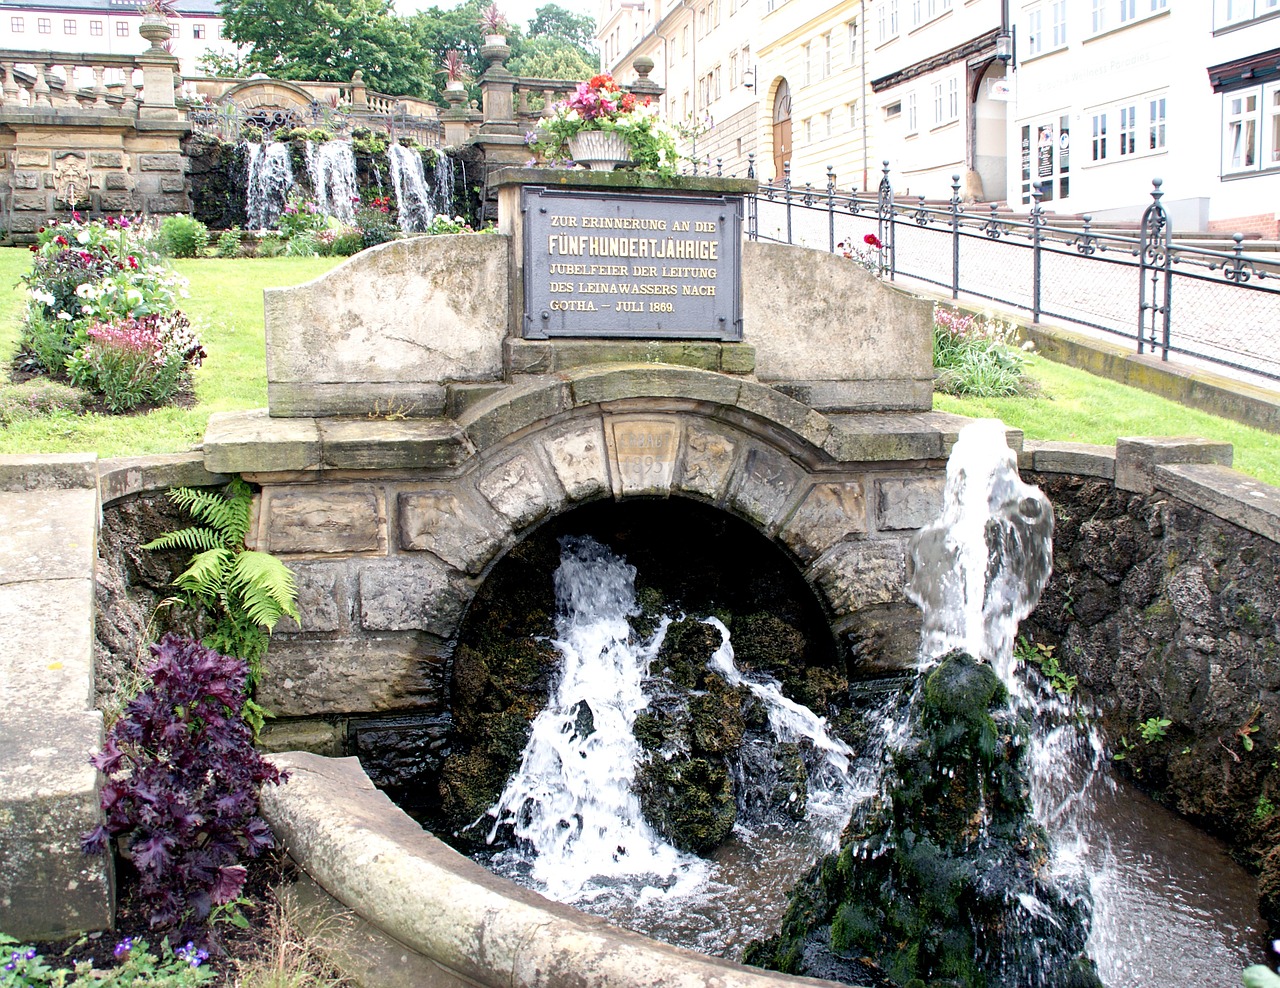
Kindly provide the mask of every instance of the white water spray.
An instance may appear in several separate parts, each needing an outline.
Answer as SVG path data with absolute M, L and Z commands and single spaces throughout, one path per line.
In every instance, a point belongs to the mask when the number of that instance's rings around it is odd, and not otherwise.
M 309 140 L 305 144 L 305 158 L 306 166 L 317 204 L 321 212 L 348 224 L 354 223 L 355 205 L 359 198 L 354 150 L 350 141 L 331 140 L 318 144 Z
M 404 232 L 421 232 L 426 229 L 434 215 L 430 193 L 426 185 L 422 159 L 419 153 L 401 146 L 398 142 L 392 141 L 387 148 L 393 187 L 398 209 L 399 225 Z
M 270 142 L 265 144 L 251 143 L 245 145 L 248 158 L 246 200 L 246 227 L 252 230 L 264 230 L 273 228 L 281 216 L 289 191 L 293 188 L 294 180 L 288 146 L 280 142 Z
M 627 896 L 631 910 L 688 901 L 709 889 L 723 891 L 718 869 L 706 860 L 675 850 L 645 820 L 633 784 L 643 753 L 631 730 L 637 716 L 650 703 L 643 686 L 652 660 L 657 655 L 671 620 L 664 618 L 651 640 L 636 643 L 627 619 L 639 613 L 634 594 L 635 569 L 590 538 L 563 539 L 562 561 L 554 576 L 558 609 L 555 646 L 563 657 L 563 671 L 545 710 L 537 716 L 519 768 L 490 812 L 494 819 L 490 839 L 509 826 L 518 844 L 494 858 L 495 868 L 517 874 L 521 861 L 537 888 L 554 898 L 584 906 L 599 897 Z M 823 850 L 831 849 L 849 808 L 848 747 L 829 735 L 821 718 L 782 695 L 776 684 L 758 684 L 744 678 L 736 668 L 727 630 L 717 619 L 707 620 L 721 631 L 722 643 L 707 665 L 732 684 L 744 683 L 764 704 L 779 741 L 808 741 L 820 754 L 819 771 L 811 770 L 810 789 L 822 806 L 836 807 L 833 826 L 822 836 Z M 709 944 L 729 932 L 722 928 L 707 939 Z

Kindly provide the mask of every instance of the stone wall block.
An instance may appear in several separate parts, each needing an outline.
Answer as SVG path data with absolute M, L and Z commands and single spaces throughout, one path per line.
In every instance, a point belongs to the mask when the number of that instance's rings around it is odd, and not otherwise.
M 349 569 L 345 563 L 317 562 L 299 560 L 287 564 L 294 573 L 297 591 L 297 603 L 301 619 L 301 626 L 288 616 L 281 617 L 276 630 L 285 633 L 302 632 L 319 632 L 326 633 L 349 629 L 350 611 Z
M 674 416 L 658 417 L 610 417 L 606 419 L 614 497 L 644 495 L 668 495 L 671 489 L 680 442 L 680 421 Z
M 10 182 L 11 188 L 18 190 L 32 190 L 41 188 L 41 173 L 30 171 L 15 171 L 11 177 Z
M 381 552 L 386 550 L 386 509 L 382 493 L 371 489 L 336 491 L 330 488 L 323 491 L 300 488 L 270 489 L 264 491 L 261 530 L 268 551 L 275 553 L 324 554 Z
M 162 193 L 183 193 L 186 187 L 186 181 L 184 177 L 175 175 L 175 176 L 164 175 L 161 179 L 160 188 Z
M 446 640 L 454 637 L 475 589 L 456 572 L 426 554 L 412 557 L 371 562 L 361 565 L 359 573 L 360 619 L 362 627 L 370 631 L 426 631 Z
M 553 471 L 570 500 L 577 501 L 608 491 L 610 487 L 605 445 L 600 423 L 594 420 L 589 428 L 547 440 L 544 447 Z
M 783 542 L 804 562 L 810 562 L 832 546 L 850 537 L 864 535 L 867 531 L 867 508 L 864 487 L 860 481 L 850 481 L 821 483 L 813 486 L 779 533 Z
M 126 212 L 131 208 L 132 200 L 128 192 L 114 194 L 102 194 L 99 199 L 99 206 L 102 211 L 109 212 Z
M 396 506 L 399 545 L 401 549 L 413 551 L 429 551 L 455 568 L 473 576 L 478 575 L 500 550 L 509 536 L 508 522 L 480 500 L 447 490 L 433 490 L 421 492 L 403 492 L 397 495 Z
M 835 547 L 811 566 L 809 582 L 818 586 L 825 594 L 832 611 L 838 616 L 849 615 L 869 606 L 903 602 L 904 596 L 906 557 L 906 539 L 892 538 L 843 543 Z
M 13 192 L 12 202 L 14 210 L 47 211 L 49 203 L 47 194 L 43 192 L 29 192 Z
M 273 640 L 258 689 L 258 703 L 278 717 L 338 717 L 348 714 L 417 709 L 439 709 L 444 692 L 443 660 L 416 635 L 384 635 L 369 639 L 333 638 L 320 647 L 314 642 L 278 636 Z
M 938 519 L 942 509 L 945 475 L 940 473 L 932 476 L 922 476 L 907 478 L 888 478 L 875 480 L 875 524 L 878 531 L 912 531 L 920 529 Z
M 103 176 L 103 186 L 106 190 L 117 191 L 128 190 L 128 176 L 122 172 L 109 172 Z
M 748 450 L 742 471 L 736 476 L 728 501 L 748 517 L 765 526 L 771 526 L 780 520 L 801 480 L 802 472 L 788 457 L 771 449 L 755 447 Z
M 490 468 L 476 483 L 479 491 L 497 511 L 508 519 L 514 529 L 523 529 L 559 506 L 561 499 L 558 492 L 553 493 L 541 470 L 529 454 L 521 453 Z
M 123 153 L 116 151 L 94 151 L 89 154 L 89 167 L 97 169 L 119 169 L 124 167 Z
M 139 167 L 141 171 L 160 172 L 184 172 L 184 162 L 181 154 L 141 154 L 139 158 Z
M 51 159 L 49 150 L 25 149 L 18 149 L 15 153 L 15 166 L 19 168 L 51 168 Z
M 737 449 L 737 442 L 725 435 L 692 422 L 687 429 L 683 452 L 677 471 L 679 478 L 678 486 L 680 490 L 717 501 L 722 497 L 732 471 Z
M 11 218 L 9 226 L 10 233 L 36 233 L 40 227 L 45 226 L 43 216 L 33 213 L 25 215 L 15 213 Z
M 1156 465 L 1173 464 L 1216 464 L 1229 467 L 1232 462 L 1232 444 L 1195 437 L 1120 437 L 1116 444 L 1115 485 L 1117 489 L 1149 494 L 1154 491 L 1153 472 Z
M 162 214 L 173 214 L 186 212 L 189 207 L 189 203 L 185 195 L 177 194 L 163 194 L 159 195 L 152 195 L 147 197 L 147 205 L 151 212 Z

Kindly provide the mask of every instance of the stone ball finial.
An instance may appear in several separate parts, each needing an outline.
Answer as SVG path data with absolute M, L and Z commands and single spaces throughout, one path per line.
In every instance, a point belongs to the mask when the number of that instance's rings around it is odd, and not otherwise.
M 641 79 L 647 79 L 649 73 L 653 70 L 655 63 L 651 57 L 644 55 L 640 55 L 635 58 L 632 63 L 633 68 Z
M 361 84 L 363 81 L 363 74 L 361 69 L 357 69 L 352 73 L 351 82 L 354 84 Z

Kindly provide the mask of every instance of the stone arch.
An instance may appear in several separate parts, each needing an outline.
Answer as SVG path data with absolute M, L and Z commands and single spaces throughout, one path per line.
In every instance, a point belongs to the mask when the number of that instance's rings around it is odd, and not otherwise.
M 275 108 L 299 111 L 309 109 L 314 101 L 310 94 L 300 86 L 288 81 L 265 79 L 248 79 L 227 89 L 218 99 L 219 104 L 232 103 L 247 111 L 264 108 Z
M 886 454 L 879 437 L 867 436 L 864 444 L 836 434 L 830 419 L 770 387 L 712 372 L 654 365 L 587 369 L 508 388 L 459 417 L 468 452 L 434 469 L 401 470 L 365 479 L 265 485 L 259 512 L 259 541 L 299 571 L 304 623 L 278 632 L 262 693 L 264 705 L 287 717 L 397 710 L 430 692 L 442 697 L 444 672 L 470 604 L 487 575 L 509 549 L 545 520 L 595 499 L 682 497 L 708 503 L 745 520 L 789 555 L 830 619 L 831 631 L 856 652 L 861 638 L 897 628 L 915 640 L 914 611 L 903 597 L 907 535 L 937 509 L 942 483 L 941 446 L 934 464 Z

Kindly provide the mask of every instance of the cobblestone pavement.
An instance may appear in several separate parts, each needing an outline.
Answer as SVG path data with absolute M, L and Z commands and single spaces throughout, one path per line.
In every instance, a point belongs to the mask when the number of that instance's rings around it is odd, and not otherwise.
M 1275 273 L 1240 286 L 1223 280 L 1220 272 L 1185 264 L 1174 267 L 1170 297 L 1171 355 L 1175 358 L 1201 358 L 1212 363 L 1217 371 L 1253 379 L 1270 387 L 1280 386 L 1280 278 Z M 1135 247 L 1118 243 L 1090 257 L 1078 253 L 1071 242 L 1076 235 L 1049 232 L 1042 252 L 1041 291 L 1042 318 L 1078 326 L 1138 344 L 1139 274 Z M 960 237 L 959 285 L 966 298 L 988 299 L 1028 311 L 1032 309 L 1033 251 L 1016 239 L 991 239 L 971 229 Z M 851 216 L 847 210 L 792 206 L 789 217 L 784 202 L 758 199 L 757 228 L 759 238 L 824 249 L 846 241 L 861 247 L 865 234 L 878 232 L 874 210 Z M 952 273 L 952 235 L 949 225 L 920 226 L 902 215 L 895 224 L 896 271 L 900 277 L 913 278 L 949 291 Z

